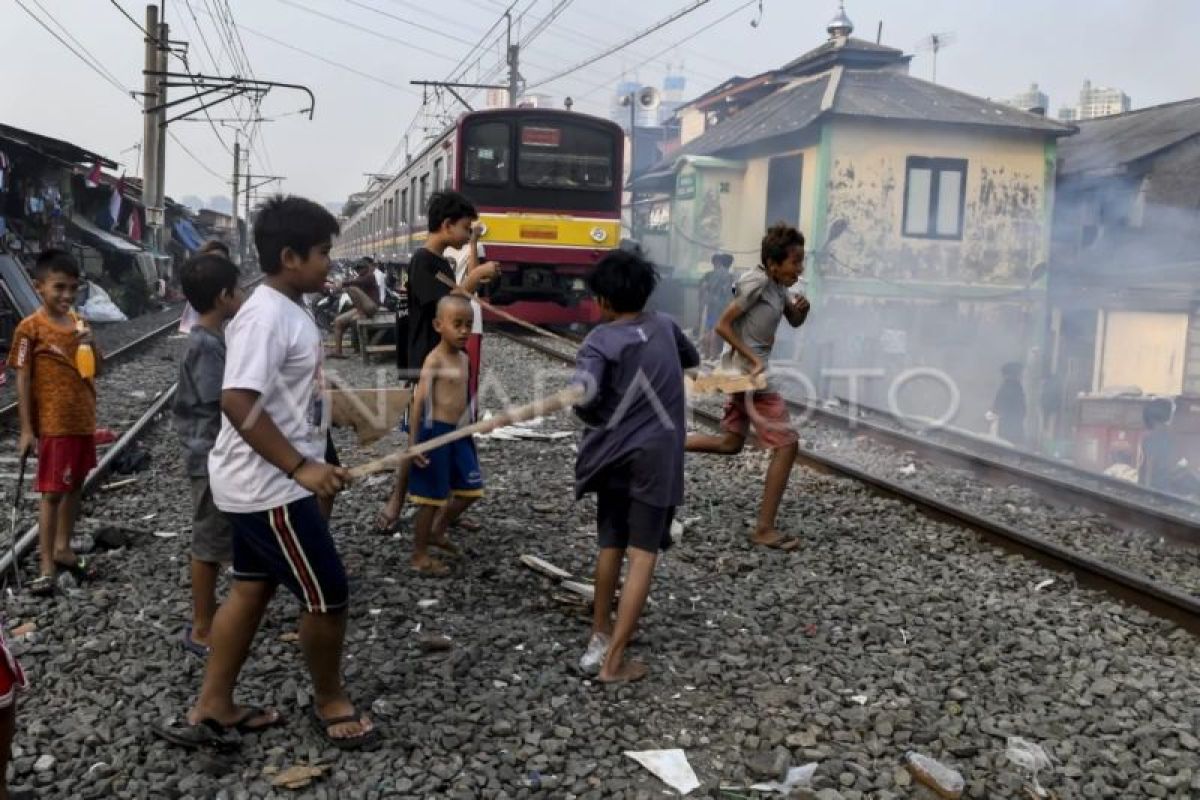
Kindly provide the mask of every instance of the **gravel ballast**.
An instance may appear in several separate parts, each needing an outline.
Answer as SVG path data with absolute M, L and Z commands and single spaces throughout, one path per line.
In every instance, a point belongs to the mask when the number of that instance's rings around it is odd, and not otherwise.
M 969 798 L 1018 797 L 1026 778 L 1004 758 L 1005 736 L 1017 735 L 1041 744 L 1056 762 L 1038 778 L 1062 798 L 1193 797 L 1200 789 L 1197 699 L 1200 657 L 1194 637 L 1044 568 L 981 543 L 972 533 L 930 520 L 904 504 L 875 496 L 852 481 L 796 470 L 780 514 L 781 527 L 805 540 L 794 555 L 752 548 L 745 540 L 761 494 L 765 456 L 750 450 L 730 458 L 688 456 L 684 536 L 659 567 L 635 656 L 648 661 L 650 677 L 638 685 L 606 689 L 580 677 L 573 666 L 588 639 L 588 614 L 555 598 L 552 583 L 518 563 L 521 553 L 537 554 L 587 580 L 594 558 L 593 502 L 572 500 L 573 441 L 479 441 L 488 496 L 468 513 L 484 530 L 455 535 L 469 553 L 450 579 L 416 576 L 408 567 L 410 532 L 385 537 L 370 533 L 371 518 L 387 492 L 387 478 L 362 481 L 338 498 L 334 527 L 353 585 L 346 677 L 352 697 L 385 728 L 386 742 L 378 752 L 344 754 L 324 747 L 304 719 L 310 686 L 293 636 L 298 606 L 285 592 L 273 603 L 241 677 L 239 700 L 276 706 L 290 718 L 284 727 L 247 739 L 234 757 L 188 753 L 151 738 L 148 726 L 182 714 L 198 689 L 203 664 L 178 646 L 189 611 L 187 576 L 189 497 L 169 419 L 143 441 L 153 460 L 136 484 L 89 500 L 87 515 L 136 529 L 130 546 L 100 555 L 101 581 L 48 601 L 19 594 L 6 599 L 7 624 L 36 623 L 37 631 L 13 643 L 33 683 L 21 700 L 11 784 L 49 798 L 375 798 L 662 797 L 664 786 L 623 751 L 682 747 L 704 785 L 692 797 L 722 797 L 721 786 L 747 787 L 782 765 L 819 762 L 810 798 L 914 797 L 902 756 L 915 749 L 961 771 Z M 566 369 L 516 344 L 487 338 L 482 407 L 493 410 L 563 386 Z M 295 791 L 271 788 L 269 771 L 319 762 L 327 771 L 309 787 Z M 153 392 L 168 360 L 147 349 L 124 390 Z M 367 451 L 340 430 L 335 437 L 347 465 L 387 452 L 388 441 Z M 101 386 L 102 420 L 132 414 L 117 397 L 117 384 Z M 349 360 L 333 365 L 355 385 L 371 385 L 376 371 Z M 566 415 L 546 420 L 538 430 L 576 430 Z M 451 637 L 449 650 L 428 648 L 431 634 Z

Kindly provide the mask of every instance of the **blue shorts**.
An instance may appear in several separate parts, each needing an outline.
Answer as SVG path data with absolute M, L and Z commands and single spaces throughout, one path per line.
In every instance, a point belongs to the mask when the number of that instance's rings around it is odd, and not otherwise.
M 236 580 L 263 581 L 285 585 L 302 603 L 308 612 L 327 613 L 343 609 L 348 605 L 349 591 L 344 568 L 316 497 L 311 495 L 286 505 L 259 512 L 225 514 L 233 529 L 233 573 Z
M 450 497 L 477 498 L 483 496 L 483 480 L 473 439 L 468 437 L 438 448 L 426 454 L 429 464 L 425 467 L 412 466 L 409 474 L 408 491 L 409 502 L 418 505 L 443 506 Z M 457 427 L 449 423 L 434 421 L 431 425 L 423 426 L 422 441 L 454 431 Z

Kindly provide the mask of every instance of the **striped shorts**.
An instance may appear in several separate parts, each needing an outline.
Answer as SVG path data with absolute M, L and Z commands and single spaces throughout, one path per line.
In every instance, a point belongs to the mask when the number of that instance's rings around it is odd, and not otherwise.
M 233 573 L 236 580 L 265 581 L 285 585 L 301 602 L 307 611 L 314 613 L 338 612 L 348 605 L 349 594 L 346 574 L 326 521 L 322 515 L 316 497 L 311 495 L 283 506 L 260 512 L 225 514 L 233 529 Z

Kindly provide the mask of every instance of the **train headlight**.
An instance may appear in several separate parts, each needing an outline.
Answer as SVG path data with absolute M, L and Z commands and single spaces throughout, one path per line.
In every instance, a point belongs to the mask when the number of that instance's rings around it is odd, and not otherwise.
M 608 235 L 606 230 L 599 226 L 591 228 L 590 234 L 591 238 L 597 243 L 602 243 L 607 239 Z
M 571 290 L 575 292 L 583 292 L 586 287 L 585 281 L 580 278 L 574 278 L 571 282 Z
M 477 222 L 476 226 L 479 232 L 480 237 L 486 236 L 488 229 L 486 224 L 482 222 Z

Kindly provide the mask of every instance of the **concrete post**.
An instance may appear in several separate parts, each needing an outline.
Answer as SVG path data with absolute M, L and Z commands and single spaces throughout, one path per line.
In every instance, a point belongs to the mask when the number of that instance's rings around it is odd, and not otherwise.
M 149 110 L 158 102 L 158 78 L 148 74 L 144 76 L 143 110 L 143 142 L 142 153 L 143 163 L 142 200 L 147 212 L 146 224 L 143 229 L 143 241 L 148 244 L 154 244 L 154 230 L 151 225 L 151 209 L 156 207 L 155 194 L 158 184 L 159 145 L 160 131 L 158 124 L 158 115 Z M 150 4 L 146 6 L 145 30 L 150 34 L 145 38 L 144 69 L 147 73 L 158 69 L 157 41 L 152 37 L 159 27 L 157 6 Z

